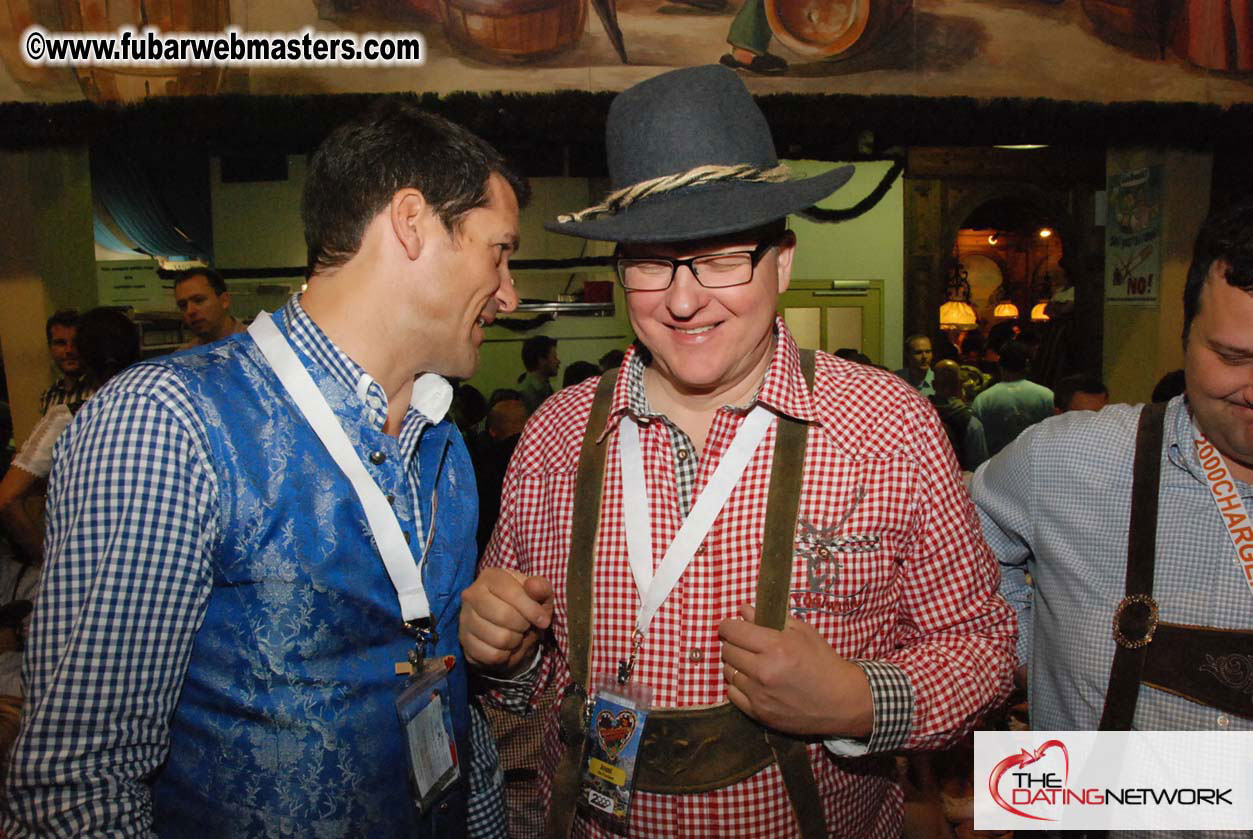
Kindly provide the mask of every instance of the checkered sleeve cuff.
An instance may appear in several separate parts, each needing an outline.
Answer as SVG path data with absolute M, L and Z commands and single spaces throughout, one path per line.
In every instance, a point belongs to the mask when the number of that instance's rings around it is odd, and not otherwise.
M 542 645 L 537 647 L 534 658 L 530 665 L 520 673 L 510 678 L 501 678 L 482 673 L 477 674 L 483 686 L 488 692 L 487 697 L 491 704 L 504 710 L 518 714 L 526 714 L 530 712 L 530 701 L 534 693 L 542 659 L 543 649 Z
M 870 753 L 890 752 L 901 748 L 908 738 L 914 705 L 912 690 L 907 674 L 900 667 L 886 662 L 860 660 L 855 662 L 867 676 L 871 692 L 873 712 L 872 732 L 868 740 L 849 738 L 837 738 L 824 741 L 826 746 L 836 756 L 855 757 Z

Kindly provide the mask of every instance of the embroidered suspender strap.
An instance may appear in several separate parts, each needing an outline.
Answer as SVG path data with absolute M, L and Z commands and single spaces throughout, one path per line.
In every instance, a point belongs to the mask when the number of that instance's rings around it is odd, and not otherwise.
M 595 545 L 600 521 L 599 515 L 608 445 L 596 439 L 605 428 L 618 371 L 614 370 L 603 374 L 598 384 L 581 448 L 576 477 L 570 551 L 567 567 L 567 604 L 568 666 L 573 680 L 559 704 L 559 734 L 565 748 L 553 778 L 551 800 L 545 836 L 563 839 L 571 834 L 583 754 L 583 727 L 584 707 L 590 686 L 592 590 Z
M 1253 631 L 1184 625 L 1161 622 L 1157 627 L 1145 661 L 1142 678 L 1144 684 L 1229 713 L 1253 720 L 1253 694 L 1249 675 L 1253 670 Z
M 1134 716 L 1147 649 L 1157 625 L 1157 604 L 1152 598 L 1161 458 L 1165 405 L 1157 403 L 1143 406 L 1139 420 L 1134 458 L 1125 593 L 1114 614 L 1113 633 L 1117 645 L 1111 669 L 1104 707 L 1099 726 L 1099 730 L 1129 730 Z

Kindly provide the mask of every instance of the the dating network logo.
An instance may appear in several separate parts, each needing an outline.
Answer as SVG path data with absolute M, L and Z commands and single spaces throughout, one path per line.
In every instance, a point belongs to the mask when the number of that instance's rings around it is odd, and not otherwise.
M 1253 731 L 1241 732 L 1069 731 L 996 731 L 975 733 L 975 769 L 980 780 L 976 789 L 974 808 L 976 830 L 1000 831 L 1017 829 L 1094 830 L 1245 830 L 1253 821 L 1253 782 L 1247 772 L 1249 754 L 1253 754 Z
M 1033 751 L 1024 748 L 1017 754 L 1010 755 L 997 763 L 989 777 L 989 790 L 993 800 L 999 807 L 1016 816 L 1043 821 L 1055 821 L 1056 819 L 1020 810 L 1016 805 L 1027 806 L 1045 803 L 1052 805 L 1067 797 L 1069 773 L 1069 753 L 1066 746 L 1061 740 L 1051 739 L 1042 743 Z M 1039 771 L 1046 767 L 1038 766 L 1047 753 L 1055 749 L 1060 752 L 1062 772 Z M 1009 791 L 1009 801 L 1004 797 L 1003 790 Z M 1048 764 L 1055 764 L 1056 760 L 1050 760 Z M 1035 764 L 1036 770 L 1030 769 Z

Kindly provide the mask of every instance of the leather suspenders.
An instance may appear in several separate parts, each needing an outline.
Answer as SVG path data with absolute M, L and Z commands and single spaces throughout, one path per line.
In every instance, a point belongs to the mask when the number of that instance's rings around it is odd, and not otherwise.
M 828 835 L 805 740 L 766 730 L 727 702 L 713 707 L 650 710 L 637 761 L 636 789 L 669 794 L 698 793 L 735 784 L 777 761 L 803 836 L 812 839 Z M 569 667 L 573 681 L 559 707 L 560 736 L 565 749 L 554 776 L 546 835 L 555 839 L 570 835 L 583 756 L 584 728 L 583 710 L 589 687 L 592 643 L 593 577 L 607 444 L 595 440 L 605 426 L 617 373 L 607 373 L 599 383 L 582 446 L 576 480 L 567 585 Z M 787 614 L 787 598 L 793 565 L 793 546 L 808 431 L 807 424 L 781 415 L 778 420 L 766 512 L 763 551 L 756 592 L 757 624 L 782 630 Z M 808 387 L 813 388 L 815 357 L 812 351 L 801 350 L 801 365 Z
M 1114 612 L 1113 635 L 1117 644 L 1099 730 L 1131 730 L 1141 683 L 1226 712 L 1253 719 L 1253 697 L 1243 690 L 1241 680 L 1229 678 L 1227 670 L 1252 659 L 1253 632 L 1167 623 L 1158 620 L 1158 604 L 1152 596 L 1165 404 L 1154 404 L 1143 407 L 1136 440 L 1125 596 Z

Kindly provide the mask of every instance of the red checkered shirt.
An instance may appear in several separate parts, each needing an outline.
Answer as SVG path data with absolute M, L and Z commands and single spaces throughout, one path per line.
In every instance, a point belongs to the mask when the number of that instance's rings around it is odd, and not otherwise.
M 1016 625 L 1012 611 L 997 594 L 998 567 L 986 546 L 941 425 L 927 400 L 894 374 L 818 353 L 814 394 L 806 388 L 795 343 L 780 318 L 776 351 L 756 399 L 771 410 L 810 422 L 789 603 L 793 615 L 814 625 L 841 656 L 858 661 L 871 680 L 875 726 L 868 744 L 846 741 L 813 742 L 808 748 L 830 832 L 843 837 L 898 837 L 903 800 L 887 751 L 942 747 L 968 730 L 980 714 L 1006 696 L 1011 685 Z M 754 600 L 776 423 L 768 433 L 683 576 L 652 622 L 632 677 L 653 687 L 656 707 L 680 707 L 727 702 L 716 626 Z M 568 684 L 566 578 L 577 461 L 597 381 L 592 379 L 551 396 L 529 422 L 505 478 L 500 518 L 482 563 L 548 578 L 556 592 L 552 639 L 537 668 L 536 693 L 551 680 Z M 612 673 L 628 652 L 640 602 L 627 561 L 617 427 L 625 412 L 644 420 L 640 432 L 657 564 L 682 524 L 680 489 L 688 439 L 661 417 L 647 413 L 641 380 L 643 361 L 633 350 L 623 362 L 606 429 L 608 452 L 594 575 L 593 674 Z M 688 795 L 635 794 L 630 819 L 631 837 L 792 837 L 800 834 L 778 768 L 771 766 L 740 783 L 708 793 Z M 725 406 L 715 416 L 689 492 L 704 488 L 748 410 Z M 547 720 L 541 786 L 545 797 L 560 753 L 555 713 Z M 575 836 L 611 836 L 579 817 Z

